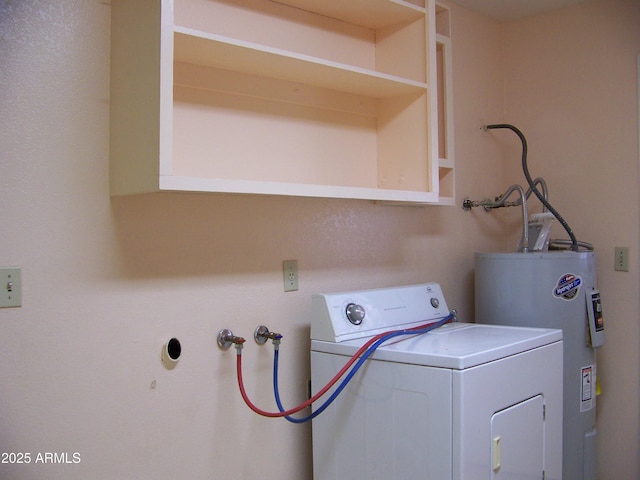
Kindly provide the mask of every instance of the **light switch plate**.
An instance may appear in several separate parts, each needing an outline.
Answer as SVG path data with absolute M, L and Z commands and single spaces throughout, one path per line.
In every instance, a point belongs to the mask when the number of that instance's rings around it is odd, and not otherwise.
M 615 251 L 614 270 L 617 271 L 622 271 L 629 272 L 629 247 L 615 247 Z
M 20 307 L 22 302 L 21 268 L 17 267 L 0 267 L 0 308 L 15 307 Z

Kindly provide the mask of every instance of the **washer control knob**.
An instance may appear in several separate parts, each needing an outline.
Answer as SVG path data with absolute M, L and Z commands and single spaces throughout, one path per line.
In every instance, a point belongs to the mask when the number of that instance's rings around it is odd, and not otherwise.
M 349 303 L 346 308 L 346 315 L 348 320 L 354 325 L 360 325 L 365 317 L 366 312 L 363 306 L 353 303 Z
M 430 299 L 430 304 L 431 302 L 432 307 L 437 308 L 438 308 L 440 303 L 438 298 L 436 297 L 434 297 Z

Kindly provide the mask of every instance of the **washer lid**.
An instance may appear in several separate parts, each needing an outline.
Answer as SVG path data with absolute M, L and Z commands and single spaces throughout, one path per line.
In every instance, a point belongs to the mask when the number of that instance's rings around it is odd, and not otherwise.
M 562 330 L 552 329 L 487 325 L 464 323 L 455 323 L 444 326 L 425 334 L 392 341 L 379 347 L 369 358 L 378 360 L 461 370 L 510 356 L 562 340 Z M 351 356 L 369 339 L 364 338 L 340 343 L 313 340 L 311 347 L 312 351 Z

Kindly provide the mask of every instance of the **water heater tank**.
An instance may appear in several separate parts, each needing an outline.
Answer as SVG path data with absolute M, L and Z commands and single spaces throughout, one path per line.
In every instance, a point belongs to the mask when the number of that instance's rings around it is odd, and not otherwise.
M 564 365 L 557 366 L 564 369 L 563 432 L 563 480 L 595 480 L 597 475 L 596 468 L 596 437 L 595 416 L 596 394 L 596 362 L 594 346 L 600 346 L 603 338 L 603 325 L 589 328 L 589 302 L 596 298 L 595 252 L 558 251 L 554 252 L 520 253 L 479 253 L 475 255 L 475 310 L 477 323 L 556 328 L 563 330 L 564 349 L 563 356 Z M 598 296 L 596 319 L 602 321 L 601 309 Z

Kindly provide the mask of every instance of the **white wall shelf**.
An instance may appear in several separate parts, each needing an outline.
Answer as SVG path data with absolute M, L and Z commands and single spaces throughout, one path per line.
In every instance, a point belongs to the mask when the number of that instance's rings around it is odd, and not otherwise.
M 446 167 L 451 174 L 444 182 L 438 162 L 437 77 L 436 7 L 432 0 L 390 0 L 286 0 L 278 2 L 267 0 L 152 0 L 142 1 L 112 0 L 111 194 L 120 195 L 166 191 L 193 191 L 349 198 L 429 204 L 440 203 L 440 186 L 452 182 L 453 166 Z

